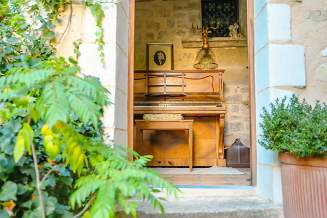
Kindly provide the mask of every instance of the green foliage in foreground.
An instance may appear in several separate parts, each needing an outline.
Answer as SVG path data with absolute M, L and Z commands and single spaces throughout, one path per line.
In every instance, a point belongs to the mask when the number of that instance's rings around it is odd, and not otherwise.
M 22 117 L 17 116 L 9 121 L 0 126 L 0 187 L 0 218 L 8 217 L 9 213 L 13 217 L 40 217 L 38 193 L 36 191 L 35 174 L 33 160 L 28 156 L 22 156 L 16 164 L 13 157 L 17 133 L 21 130 Z M 37 149 L 38 164 L 40 173 L 42 177 L 42 181 L 41 186 L 43 198 L 45 202 L 47 217 L 72 217 L 71 211 L 68 202 L 69 196 L 73 187 L 74 176 L 71 172 L 65 165 L 61 163 L 59 158 L 57 162 L 47 161 L 47 156 L 43 148 L 39 124 L 33 124 L 34 133 L 34 142 Z
M 33 176 L 22 175 L 27 182 L 21 184 L 29 184 L 30 191 L 40 188 L 39 192 L 33 192 L 27 201 L 30 210 L 22 211 L 24 217 L 29 217 L 33 214 L 44 213 L 49 217 L 55 217 L 59 214 L 68 214 L 84 207 L 85 217 L 114 217 L 116 213 L 116 206 L 119 205 L 128 214 L 136 215 L 137 204 L 131 198 L 137 198 L 149 201 L 154 207 L 158 207 L 163 211 L 161 203 L 154 195 L 158 188 L 164 188 L 171 194 L 176 194 L 176 189 L 169 183 L 160 178 L 158 174 L 144 167 L 151 157 L 144 157 L 136 156 L 136 160 L 132 162 L 128 161 L 126 155 L 121 154 L 105 144 L 101 137 L 81 131 L 80 125 L 85 129 L 89 126 L 95 132 L 99 131 L 99 125 L 103 107 L 108 104 L 107 98 L 108 92 L 101 85 L 97 79 L 93 77 L 79 75 L 79 67 L 66 63 L 64 59 L 58 58 L 52 58 L 29 67 L 12 68 L 0 80 L 0 99 L 2 103 L 1 116 L 2 128 L 12 122 L 17 125 L 14 132 L 8 132 L 15 137 L 15 144 L 9 143 L 9 151 L 6 155 L 13 155 L 9 161 L 15 169 L 15 161 L 20 171 L 19 164 L 25 164 L 30 174 L 33 172 L 31 166 L 35 160 L 39 166 L 35 174 L 48 179 L 54 175 L 52 188 L 57 188 L 60 182 L 59 177 L 64 177 L 68 179 L 71 174 L 79 178 L 75 184 L 75 191 L 70 198 L 70 204 L 74 211 L 60 211 L 60 209 L 68 199 L 62 199 L 62 204 L 57 204 L 60 196 L 51 196 L 54 202 L 51 211 L 47 205 L 50 201 L 45 193 L 56 191 L 50 188 L 48 192 L 47 186 Z M 2 190 L 6 195 L 10 195 L 7 186 L 17 186 L 19 179 L 3 181 Z M 21 200 L 18 195 L 3 199 L 4 204 L 17 204 Z M 68 168 L 62 176 L 59 169 L 51 168 L 68 166 Z M 23 200 L 17 209 L 23 210 L 27 203 Z M 14 207 L 10 212 L 18 216 Z M 64 187 L 70 189 L 72 181 Z M 43 166 L 49 169 L 43 171 Z M 3 208 L 8 210 L 8 205 Z M 39 202 L 34 202 L 35 198 Z
M 27 218 L 90 217 L 103 218 L 114 217 L 118 207 L 128 214 L 135 216 L 137 206 L 136 199 L 148 201 L 155 207 L 163 211 L 160 199 L 154 196 L 162 188 L 175 196 L 176 190 L 174 186 L 160 178 L 158 174 L 144 167 L 151 157 L 134 154 L 134 161 L 128 161 L 126 151 L 119 151 L 104 143 L 101 125 L 101 119 L 104 107 L 109 104 L 107 91 L 96 78 L 82 75 L 76 59 L 79 53 L 78 48 L 81 42 L 75 42 L 75 58 L 69 58 L 69 62 L 62 58 L 57 58 L 53 46 L 56 40 L 54 29 L 60 11 L 73 4 L 70 0 L 0 0 L 0 165 L 0 218 L 12 217 Z M 98 0 L 89 0 L 85 2 L 95 17 L 98 30 L 95 40 L 99 46 L 100 56 L 104 62 L 104 46 L 102 22 L 105 15 Z
M 325 156 L 327 151 L 327 105 L 318 102 L 313 106 L 304 101 L 306 100 L 301 101 L 294 95 L 289 101 L 285 98 L 281 101 L 277 99 L 275 103 L 270 105 L 269 109 L 264 108 L 262 115 L 261 114 L 262 120 L 261 126 L 263 133 L 260 142 L 265 148 L 278 152 L 288 152 L 299 157 L 312 157 L 319 156 L 317 157 Z

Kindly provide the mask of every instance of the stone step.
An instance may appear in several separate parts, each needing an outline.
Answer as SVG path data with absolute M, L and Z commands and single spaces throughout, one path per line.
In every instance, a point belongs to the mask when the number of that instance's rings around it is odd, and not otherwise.
M 166 211 L 166 217 L 169 218 L 283 218 L 283 211 L 282 206 L 273 204 L 270 202 L 257 196 L 254 190 L 216 190 L 206 189 L 196 191 L 190 189 L 190 190 L 184 190 L 179 199 L 168 199 L 164 204 Z M 149 204 L 142 203 L 139 209 L 138 217 L 143 218 L 162 218 L 162 217 L 159 211 L 152 208 Z

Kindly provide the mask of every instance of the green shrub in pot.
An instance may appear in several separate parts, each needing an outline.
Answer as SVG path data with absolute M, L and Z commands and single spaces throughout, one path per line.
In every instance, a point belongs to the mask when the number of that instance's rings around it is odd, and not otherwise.
M 259 141 L 262 146 L 268 149 L 281 153 L 290 153 L 300 158 L 311 157 L 324 157 L 327 151 L 327 105 L 317 102 L 313 105 L 311 105 L 304 100 L 301 100 L 294 95 L 289 99 L 285 98 L 281 100 L 277 99 L 274 103 L 270 104 L 270 108 L 263 108 L 262 119 L 260 126 L 263 132 Z

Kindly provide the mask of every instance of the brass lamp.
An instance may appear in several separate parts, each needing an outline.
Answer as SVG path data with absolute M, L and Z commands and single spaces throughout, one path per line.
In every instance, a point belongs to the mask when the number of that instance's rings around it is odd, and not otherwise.
M 194 68 L 199 69 L 214 69 L 218 68 L 218 64 L 216 63 L 215 62 L 215 57 L 214 53 L 211 50 L 210 51 L 208 38 L 209 28 L 206 26 L 202 28 L 202 35 L 203 43 L 202 47 L 198 53 L 195 60 L 194 67 Z

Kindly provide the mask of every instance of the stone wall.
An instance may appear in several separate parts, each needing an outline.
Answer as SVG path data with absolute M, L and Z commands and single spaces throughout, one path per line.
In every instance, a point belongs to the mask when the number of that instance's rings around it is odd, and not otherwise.
M 326 52 L 327 46 L 327 0 L 303 0 L 302 3 L 283 1 L 290 6 L 292 21 L 292 43 L 303 45 L 305 50 L 306 81 L 306 88 L 294 91 L 311 102 L 319 100 L 327 103 L 327 56 Z
M 326 64 L 327 60 L 324 54 L 325 49 L 327 45 L 327 11 L 327 2 L 324 0 L 256 0 L 254 13 L 255 33 L 255 66 L 256 90 L 257 138 L 260 138 L 261 130 L 259 124 L 261 121 L 260 115 L 263 106 L 266 106 L 277 98 L 288 97 L 295 93 L 311 102 L 319 100 L 327 103 L 327 79 Z M 257 147 L 257 181 L 259 193 L 273 200 L 278 203 L 282 203 L 281 189 L 280 166 L 277 154 L 271 151 L 265 149 L 258 144 Z
M 173 43 L 174 47 L 174 69 L 193 69 L 193 65 L 196 55 L 200 48 L 184 48 L 182 44 L 182 40 L 201 38 L 200 33 L 193 33 L 191 30 L 192 23 L 201 26 L 201 0 L 166 1 L 158 0 L 153 0 L 149 1 L 136 1 L 136 8 L 135 41 L 135 70 L 146 70 L 146 43 L 155 42 L 166 42 Z M 224 48 L 211 48 L 215 55 L 220 69 L 227 69 L 224 76 L 225 82 L 225 97 L 227 106 L 227 110 L 225 140 L 225 145 L 231 145 L 236 138 L 240 137 L 243 143 L 250 147 L 249 138 L 249 117 L 248 96 L 249 92 L 248 85 L 248 70 L 247 47 L 228 47 Z M 245 1 L 240 1 L 242 4 L 240 12 L 241 22 L 241 30 L 246 31 L 246 10 Z

